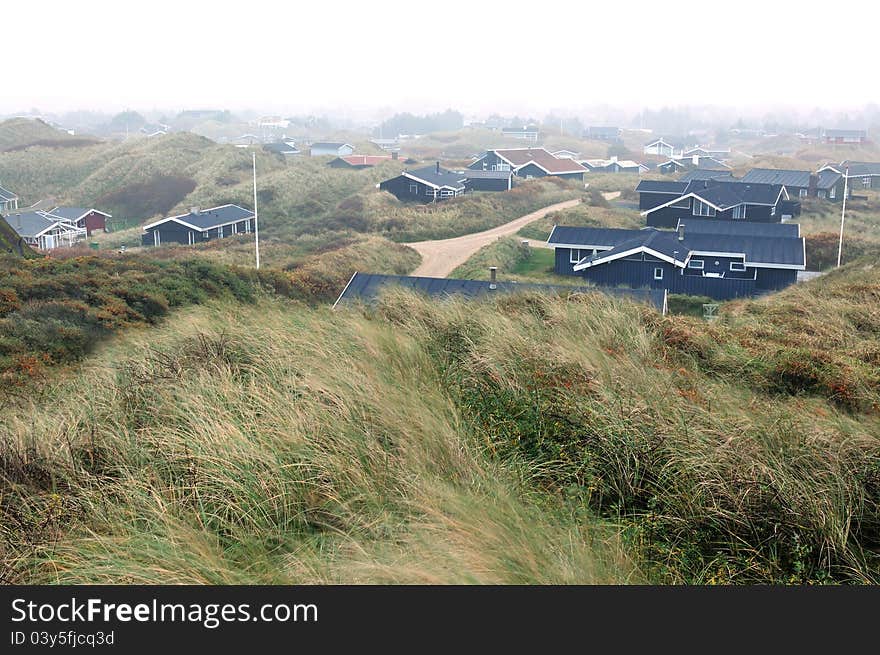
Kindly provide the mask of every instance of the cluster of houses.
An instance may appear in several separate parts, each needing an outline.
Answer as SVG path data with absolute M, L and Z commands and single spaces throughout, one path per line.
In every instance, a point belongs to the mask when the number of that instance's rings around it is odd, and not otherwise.
M 47 211 L 39 210 L 17 211 L 17 206 L 5 212 L 5 220 L 8 224 L 26 244 L 44 250 L 73 246 L 92 235 L 95 230 L 106 230 L 106 221 L 111 215 L 93 208 L 71 207 L 56 207 Z

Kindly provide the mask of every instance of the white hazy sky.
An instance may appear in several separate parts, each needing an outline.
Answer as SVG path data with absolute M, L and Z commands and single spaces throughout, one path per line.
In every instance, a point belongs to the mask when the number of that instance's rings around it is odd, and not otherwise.
M 805 0 L 665 1 L 635 2 L 631 0 L 516 2 L 442 0 L 438 3 L 389 0 L 309 0 L 305 2 L 152 0 L 146 3 L 88 0 L 58 2 L 9 0 L 3 6 L 1 112 L 89 109 L 213 108 L 277 110 L 383 107 L 404 110 L 523 111 L 602 104 L 627 107 L 704 104 L 741 108 L 780 105 L 837 109 L 880 101 L 876 56 L 880 27 L 880 1 L 856 0 L 818 7 Z

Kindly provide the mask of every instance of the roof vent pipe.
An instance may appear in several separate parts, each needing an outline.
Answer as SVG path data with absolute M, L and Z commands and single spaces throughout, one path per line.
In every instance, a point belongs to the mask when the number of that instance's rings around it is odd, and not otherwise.
M 493 290 L 497 289 L 497 267 L 492 266 L 489 267 L 490 275 L 490 279 L 489 290 Z

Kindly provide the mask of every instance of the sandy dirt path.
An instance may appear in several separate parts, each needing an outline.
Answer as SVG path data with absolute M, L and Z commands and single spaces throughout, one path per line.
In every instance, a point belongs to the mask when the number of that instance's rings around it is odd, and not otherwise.
M 412 275 L 434 277 L 446 277 L 456 268 L 466 261 L 481 248 L 504 236 L 514 234 L 520 229 L 530 223 L 540 219 L 552 212 L 571 208 L 580 203 L 580 198 L 554 204 L 520 217 L 500 226 L 484 231 L 449 239 L 406 243 L 422 255 L 422 262 Z

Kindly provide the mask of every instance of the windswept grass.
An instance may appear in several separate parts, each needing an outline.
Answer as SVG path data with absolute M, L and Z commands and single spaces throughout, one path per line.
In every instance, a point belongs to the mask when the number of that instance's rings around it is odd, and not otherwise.
M 595 294 L 564 301 L 530 294 L 497 297 L 485 303 L 431 302 L 403 292 L 390 292 L 374 310 L 332 312 L 269 300 L 252 307 L 226 304 L 190 310 L 151 332 L 129 333 L 36 397 L 3 414 L 3 544 L 8 580 L 23 582 L 282 582 L 586 582 L 807 583 L 880 581 L 880 395 L 877 375 L 879 278 L 875 267 L 864 261 L 767 299 L 731 303 L 712 325 L 688 317 L 660 317 L 650 309 Z

